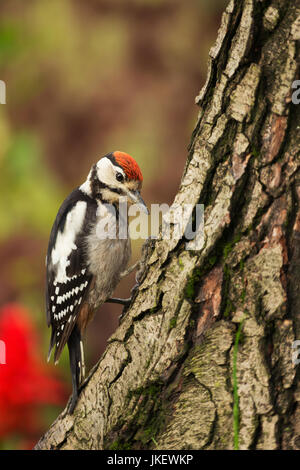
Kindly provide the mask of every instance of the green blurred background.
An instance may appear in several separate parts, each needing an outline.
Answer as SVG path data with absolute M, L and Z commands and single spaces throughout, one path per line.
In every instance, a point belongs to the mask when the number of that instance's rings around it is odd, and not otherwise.
M 27 308 L 40 338 L 40 352 L 42 360 L 46 360 L 50 332 L 46 325 L 44 302 L 45 256 L 50 230 L 60 204 L 72 189 L 84 181 L 91 165 L 106 153 L 119 149 L 130 154 L 138 161 L 144 176 L 143 198 L 148 203 L 171 203 L 177 191 L 187 154 L 187 149 L 198 112 L 194 99 L 206 78 L 208 52 L 214 41 L 227 0 L 3 0 L 0 5 L 0 79 L 6 82 L 6 104 L 0 107 L 0 306 L 14 301 Z M 107 339 L 117 326 L 121 308 L 116 305 L 104 305 L 88 330 L 85 341 L 88 368 L 95 363 L 105 348 Z M 61 380 L 70 383 L 68 357 L 65 352 L 58 367 Z M 134 282 L 134 274 L 121 283 L 116 294 L 127 297 Z M 44 431 L 55 416 L 57 410 L 49 411 L 44 422 Z M 138 258 L 141 243 L 134 242 L 132 262 Z

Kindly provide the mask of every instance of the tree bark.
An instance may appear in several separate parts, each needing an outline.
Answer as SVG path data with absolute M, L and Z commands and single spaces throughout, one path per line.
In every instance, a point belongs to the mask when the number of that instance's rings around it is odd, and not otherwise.
M 121 324 L 109 341 L 106 351 L 85 382 L 74 415 L 61 414 L 37 445 L 39 449 L 300 449 L 300 401 L 299 368 L 292 360 L 293 342 L 300 339 L 300 273 L 299 146 L 300 106 L 292 103 L 292 82 L 296 80 L 299 64 L 300 0 L 231 0 L 223 16 L 216 43 L 210 52 L 207 81 L 196 100 L 200 109 L 179 191 L 173 205 L 204 203 L 204 244 L 200 250 L 186 250 L 186 240 L 149 240 L 145 245 L 138 275 L 140 286 Z

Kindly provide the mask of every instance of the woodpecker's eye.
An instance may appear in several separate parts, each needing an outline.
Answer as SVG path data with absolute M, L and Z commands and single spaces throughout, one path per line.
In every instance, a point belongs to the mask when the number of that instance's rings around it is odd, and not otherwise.
M 116 176 L 117 181 L 122 182 L 124 180 L 124 176 L 120 173 L 118 172 L 117 171 Z

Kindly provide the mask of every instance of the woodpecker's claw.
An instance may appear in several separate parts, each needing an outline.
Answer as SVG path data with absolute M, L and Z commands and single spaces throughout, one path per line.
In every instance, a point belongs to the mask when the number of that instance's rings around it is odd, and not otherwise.
M 123 305 L 123 311 L 121 315 L 119 317 L 119 324 L 120 324 L 127 311 L 136 292 L 139 286 L 139 282 L 138 284 L 137 282 L 131 290 L 131 297 L 126 299 L 116 298 L 108 298 L 106 301 L 106 302 L 111 303 L 115 303 Z
M 131 297 L 126 299 L 116 298 L 110 298 L 106 300 L 106 302 L 111 303 L 115 303 L 123 305 L 124 307 L 128 307 L 130 303 L 132 298 Z

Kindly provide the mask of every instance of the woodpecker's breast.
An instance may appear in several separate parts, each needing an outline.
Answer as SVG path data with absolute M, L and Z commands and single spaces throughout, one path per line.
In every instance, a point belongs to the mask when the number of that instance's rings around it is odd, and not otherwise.
M 104 302 L 107 298 L 111 296 L 117 285 L 120 279 L 121 273 L 126 269 L 131 253 L 131 248 L 130 239 L 128 235 L 124 238 L 119 238 L 119 220 L 116 221 L 115 214 L 111 214 L 101 207 L 101 214 L 97 217 L 96 222 L 87 238 L 87 257 L 89 269 L 94 279 L 92 287 L 87 300 L 91 308 L 96 308 Z M 111 229 L 111 233 L 107 232 Z M 104 238 L 108 236 L 111 238 Z

